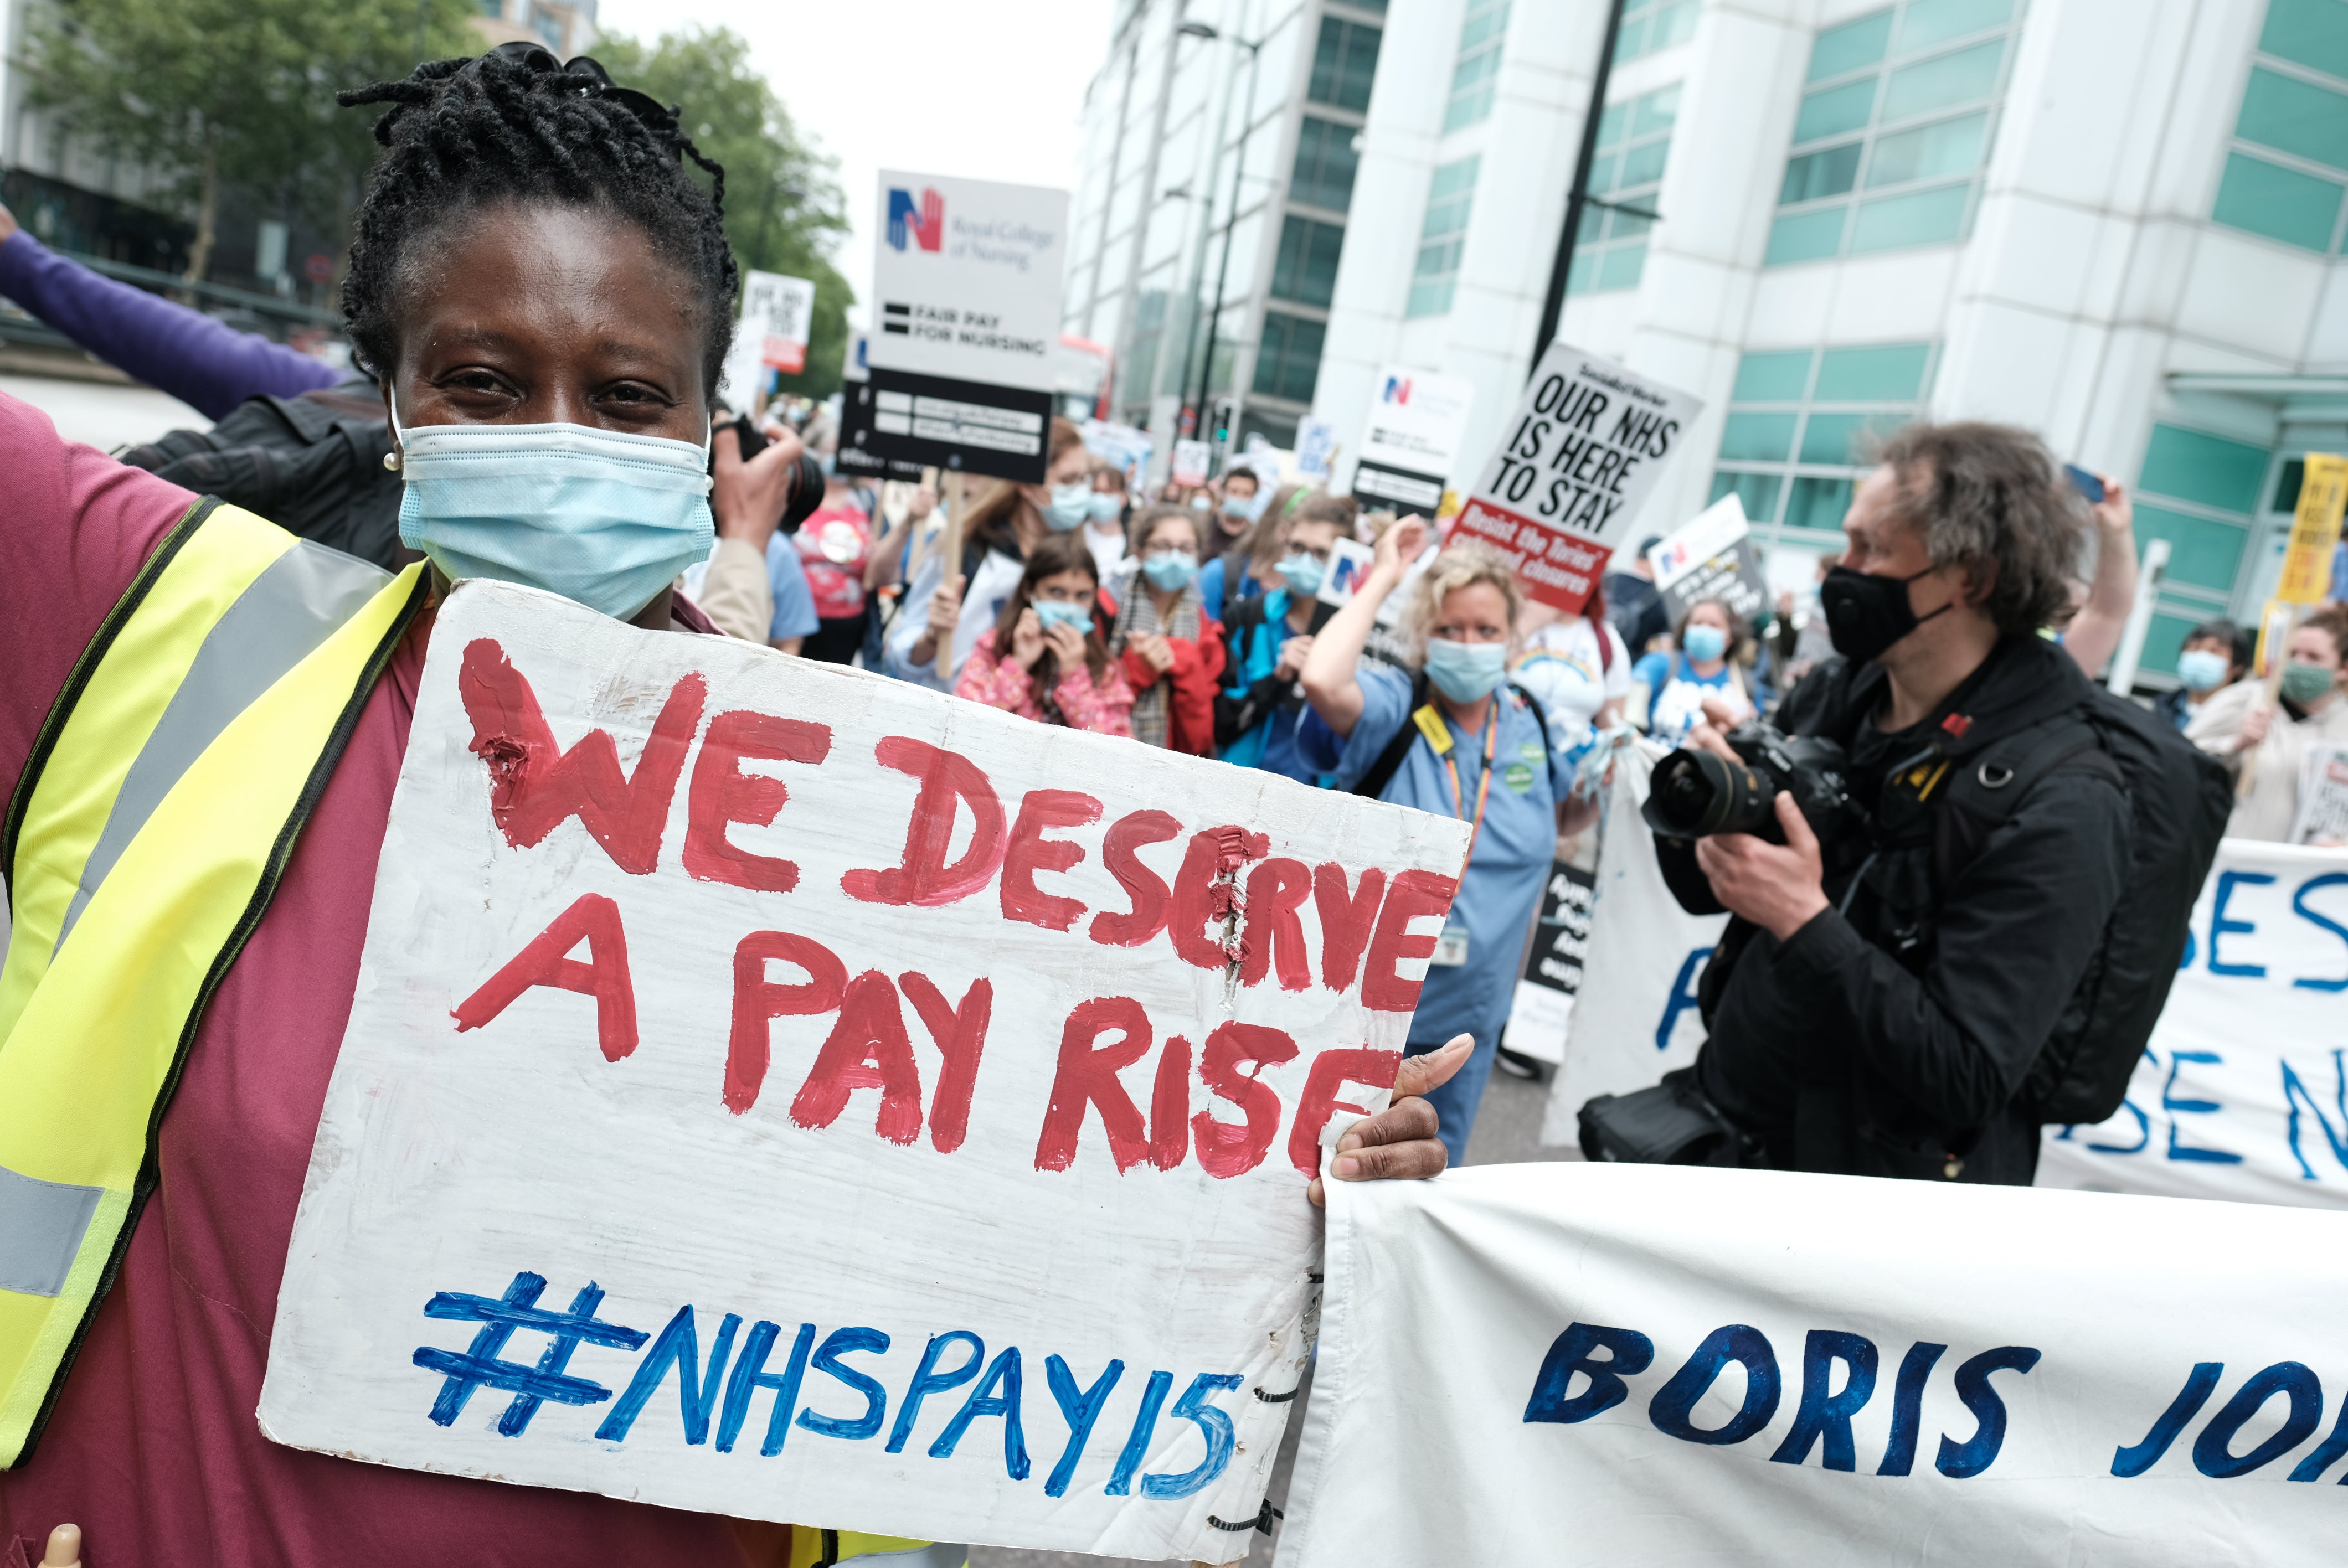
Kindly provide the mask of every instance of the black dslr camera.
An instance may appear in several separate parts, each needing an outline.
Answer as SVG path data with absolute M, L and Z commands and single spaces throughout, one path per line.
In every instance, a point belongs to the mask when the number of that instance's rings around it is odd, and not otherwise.
M 1838 743 L 1815 737 L 1790 737 L 1757 718 L 1728 731 L 1725 738 L 1743 765 L 1700 748 L 1683 746 L 1656 764 L 1641 815 L 1657 835 L 1684 841 L 1724 833 L 1749 833 L 1772 842 L 1785 842 L 1774 803 L 1780 791 L 1790 794 L 1820 842 L 1830 842 L 1861 825 L 1862 810 L 1850 799 L 1844 776 L 1847 756 Z

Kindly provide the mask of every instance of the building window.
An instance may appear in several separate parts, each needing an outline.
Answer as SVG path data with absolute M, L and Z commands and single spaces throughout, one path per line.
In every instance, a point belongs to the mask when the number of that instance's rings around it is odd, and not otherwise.
M 1282 221 L 1270 293 L 1275 298 L 1325 309 L 1331 302 L 1344 231 L 1343 227 L 1290 214 Z
M 2216 222 L 2321 253 L 2343 249 L 2343 192 L 2348 192 L 2348 6 L 2338 0 L 2271 0 L 2225 162 L 2212 216 Z
M 1358 112 L 1367 110 L 1382 36 L 1380 28 L 1325 16 L 1322 17 L 1307 94 L 1309 100 Z
M 1292 201 L 1339 212 L 1347 211 L 1360 159 L 1353 145 L 1358 130 L 1354 127 L 1307 115 L 1302 118 L 1288 194 Z
M 1776 265 L 1956 241 L 1969 226 L 2011 53 L 2016 0 L 1907 0 L 1817 35 L 1764 265 Z
M 1451 307 L 1480 159 L 1478 154 L 1439 167 L 1434 171 L 1406 313 L 1412 318 L 1447 313 Z
M 1620 63 L 1684 43 L 1693 36 L 1700 6 L 1699 0 L 1623 0 L 1622 16 L 1614 59 Z
M 1509 0 L 1468 0 L 1443 125 L 1446 133 L 1483 120 L 1490 114 L 1509 12 Z
M 1149 421 L 1148 411 L 1159 368 L 1159 350 L 1166 324 L 1167 292 L 1163 288 L 1146 288 L 1139 292 L 1130 348 L 1125 364 L 1119 367 L 1119 380 L 1129 405 L 1140 414 L 1133 422 L 1145 425 Z
M 1274 311 L 1265 312 L 1262 337 L 1254 372 L 1253 392 L 1309 404 L 1313 395 L 1325 331 L 1324 323 Z
M 1610 105 L 1601 118 L 1598 149 L 1590 183 L 1591 194 L 1625 206 L 1653 211 L 1681 92 L 1676 84 L 1630 101 Z M 1568 282 L 1569 293 L 1633 288 L 1640 282 L 1652 219 L 1593 205 L 1584 210 Z
M 2142 663 L 2146 670 L 2170 673 L 2186 633 L 2194 626 L 2229 612 L 2271 463 L 2267 449 L 2230 438 L 2166 424 L 2155 424 L 2140 471 L 2135 498 L 2136 533 L 2140 545 L 2157 537 L 2169 539 L 2171 553 L 2159 589 Z
M 1743 355 L 1732 393 L 1710 498 L 1737 492 L 1746 515 L 1771 538 L 1838 534 L 1855 481 L 1865 471 L 1869 437 L 1885 436 L 1919 416 L 1931 370 L 1934 347 L 1927 343 L 1814 350 L 1753 352 Z

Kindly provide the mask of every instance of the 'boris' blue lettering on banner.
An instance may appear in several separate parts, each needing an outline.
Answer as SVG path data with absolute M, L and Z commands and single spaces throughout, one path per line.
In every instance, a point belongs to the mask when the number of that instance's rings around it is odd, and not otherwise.
M 1760 1329 L 1736 1323 L 1712 1331 L 1647 1403 L 1648 1422 L 1665 1435 L 1710 1447 L 1740 1444 L 1767 1428 L 1779 1407 L 1782 1379 L 1775 1347 Z M 2254 1473 L 2299 1449 L 2320 1426 L 2325 1399 L 2319 1374 L 2300 1361 L 2282 1361 L 2253 1372 L 2202 1426 L 2189 1445 L 2190 1463 L 2208 1479 L 2230 1480 Z M 1799 1466 L 1818 1450 L 1824 1470 L 1852 1473 L 1859 1464 L 1851 1421 L 1874 1398 L 1879 1357 L 1873 1340 L 1849 1331 L 1813 1329 L 1805 1337 L 1797 1415 L 1769 1459 Z M 1523 1421 L 1576 1425 L 1630 1401 L 1631 1380 L 1654 1366 L 1654 1342 L 1638 1330 L 1575 1322 L 1555 1337 L 1536 1373 Z M 1953 1371 L 1953 1390 L 1976 1422 L 1967 1438 L 1941 1435 L 1933 1468 L 1952 1481 L 1978 1477 L 1993 1467 L 2008 1434 L 2008 1408 L 1992 1379 L 1999 1372 L 2026 1376 L 2043 1358 L 2034 1347 L 2003 1345 L 1968 1358 Z M 2195 1423 L 2221 1385 L 2224 1363 L 2204 1362 L 2193 1365 L 2177 1394 L 2137 1440 L 2115 1446 L 2109 1473 L 2131 1480 L 2150 1472 Z M 1910 1474 L 1926 1387 L 1947 1346 L 1918 1340 L 1905 1354 L 1895 1384 L 1890 1434 L 1875 1475 Z M 1694 1409 L 1732 1361 L 1745 1371 L 1745 1392 L 1739 1410 L 1718 1428 L 1698 1428 L 1691 1419 Z M 2348 1454 L 2348 1399 L 2342 1400 L 2331 1430 L 2288 1474 L 2291 1481 L 2313 1482 Z M 2281 1401 L 2281 1425 L 2239 1452 L 2236 1444 L 2245 1428 L 2266 1428 L 2268 1407 Z
M 883 1329 L 858 1325 L 835 1328 L 817 1345 L 817 1325 L 798 1325 L 781 1373 L 767 1369 L 785 1327 L 761 1318 L 744 1334 L 741 1315 L 723 1312 L 704 1357 L 701 1334 L 708 1320 L 690 1304 L 680 1307 L 656 1336 L 597 1318 L 605 1292 L 590 1282 L 564 1313 L 538 1308 L 545 1277 L 521 1270 L 499 1297 L 440 1291 L 425 1307 L 426 1317 L 481 1325 L 465 1352 L 420 1346 L 411 1362 L 443 1379 L 427 1419 L 450 1427 L 480 1387 L 515 1395 L 494 1428 L 506 1438 L 522 1437 L 541 1404 L 612 1405 L 593 1437 L 612 1444 L 640 1440 L 640 1419 L 664 1386 L 675 1383 L 685 1446 L 706 1446 L 715 1425 L 716 1451 L 731 1453 L 761 1390 L 774 1397 L 759 1456 L 782 1454 L 791 1428 L 838 1440 L 863 1442 L 890 1429 L 883 1452 L 903 1452 L 932 1399 L 970 1387 L 924 1450 L 931 1459 L 950 1460 L 977 1421 L 1000 1419 L 1004 1471 L 1014 1482 L 1032 1476 L 1023 1402 L 1025 1362 L 1019 1347 L 1004 1347 L 990 1360 L 980 1335 L 958 1328 L 928 1336 L 890 1423 L 891 1387 L 873 1364 L 851 1365 L 847 1356 L 887 1357 L 894 1341 Z M 1099 1482 L 1107 1493 L 1174 1501 L 1201 1492 L 1225 1471 L 1237 1450 L 1232 1416 L 1212 1401 L 1242 1383 L 1241 1374 L 1199 1372 L 1167 1409 L 1175 1374 L 1161 1369 L 1149 1374 L 1119 1458 Z M 1067 1494 L 1092 1432 L 1121 1381 L 1127 1363 L 1112 1358 L 1086 1389 L 1059 1354 L 1044 1363 L 1054 1402 L 1067 1435 L 1044 1485 L 1050 1498 Z M 1156 1449 L 1161 1419 L 1195 1427 L 1205 1442 L 1202 1458 L 1188 1471 L 1142 1473 L 1140 1466 Z M 643 1353 L 615 1401 L 613 1388 L 568 1369 L 580 1346 Z M 506 1346 L 517 1331 L 548 1337 L 535 1362 L 505 1358 Z M 828 1379 L 827 1410 L 799 1398 L 810 1371 Z M 829 1414 L 842 1396 L 861 1407 Z
M 1650 1424 L 1665 1435 L 1709 1447 L 1743 1443 L 1769 1426 L 1779 1407 L 1783 1380 L 1775 1348 L 1761 1329 L 1734 1323 L 1713 1330 L 1652 1397 L 1646 1409 Z M 1825 1470 L 1851 1473 L 1859 1465 L 1852 1420 L 1874 1398 L 1879 1357 L 1873 1340 L 1850 1331 L 1813 1329 L 1805 1337 L 1797 1412 L 1790 1429 L 1769 1457 L 1775 1462 L 1800 1465 L 1817 1450 Z M 1577 1424 L 1623 1404 L 1632 1394 L 1628 1379 L 1649 1370 L 1655 1356 L 1653 1339 L 1637 1330 L 1575 1322 L 1554 1338 L 1536 1375 L 1523 1419 L 1526 1423 Z M 2042 1358 L 2036 1348 L 2006 1345 L 1983 1351 L 1960 1364 L 1953 1376 L 1955 1393 L 1976 1421 L 1973 1432 L 1962 1440 L 1942 1434 L 1934 1463 L 1940 1473 L 1953 1480 L 1975 1477 L 1989 1470 L 2003 1447 L 2007 1429 L 2006 1406 L 1990 1378 L 1998 1371 L 2026 1375 Z M 1912 1468 L 1926 1385 L 1946 1346 L 1918 1341 L 1906 1352 L 1894 1387 L 1892 1427 L 1875 1474 L 1906 1477 Z M 1718 1428 L 1697 1428 L 1693 1412 L 1731 1362 L 1743 1368 L 1745 1393 L 1738 1411 Z

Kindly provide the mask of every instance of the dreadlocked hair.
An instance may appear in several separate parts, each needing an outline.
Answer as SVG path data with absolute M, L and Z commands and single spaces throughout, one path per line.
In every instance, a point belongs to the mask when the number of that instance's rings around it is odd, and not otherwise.
M 417 258 L 432 253 L 427 239 L 485 208 L 501 203 L 567 205 L 605 212 L 633 224 L 690 279 L 700 302 L 705 392 L 715 392 L 728 345 L 738 274 L 723 227 L 724 172 L 680 130 L 677 113 L 640 92 L 616 87 L 597 61 L 580 56 L 565 65 L 537 45 L 508 44 L 479 57 L 425 62 L 407 78 L 337 93 L 342 108 L 389 104 L 373 132 L 386 152 L 371 173 L 355 220 L 351 262 L 341 294 L 347 331 L 363 365 L 382 377 L 396 364 L 399 310 Z M 685 170 L 687 159 L 712 176 L 709 192 Z

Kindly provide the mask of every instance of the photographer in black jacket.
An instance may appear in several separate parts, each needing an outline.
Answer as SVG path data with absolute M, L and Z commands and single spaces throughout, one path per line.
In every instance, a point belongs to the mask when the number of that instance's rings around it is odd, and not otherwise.
M 2114 910 L 2130 884 L 2133 821 L 2127 779 L 2104 749 L 2075 742 L 2054 762 L 2031 752 L 2037 736 L 2089 733 L 2083 716 L 2113 722 L 2074 661 L 2037 631 L 2064 602 L 2084 522 L 2082 504 L 2037 438 L 2008 426 L 1915 425 L 1892 437 L 1855 495 L 1844 525 L 1849 546 L 1820 592 L 1837 653 L 1790 693 L 1776 719 L 1787 733 L 1838 742 L 1856 825 L 1823 845 L 1787 793 L 1773 802 L 1784 843 L 1745 833 L 1656 840 L 1665 877 L 1685 907 L 1734 914 L 1699 989 L 1709 1033 L 1694 1074 L 1702 1102 L 1741 1132 L 1746 1163 L 1849 1173 L 2026 1184 L 2033 1175 L 2048 1086 L 2040 1066 L 2050 1039 L 2091 1027 Z M 1964 792 L 1993 806 L 1972 837 L 1950 831 L 1948 800 Z M 1733 757 L 1717 727 L 1702 726 L 1692 743 Z

